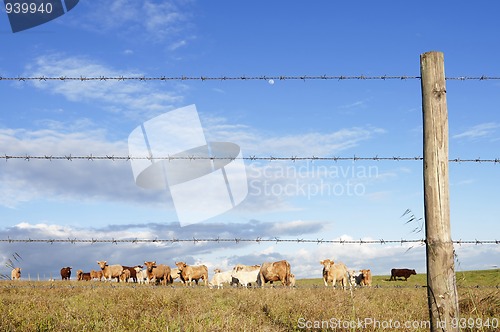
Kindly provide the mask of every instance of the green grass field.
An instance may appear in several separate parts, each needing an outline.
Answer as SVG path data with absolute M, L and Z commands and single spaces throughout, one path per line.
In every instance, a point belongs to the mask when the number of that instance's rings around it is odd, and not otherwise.
M 173 287 L 102 282 L 57 281 L 53 282 L 5 281 L 0 282 L 0 331 L 274 331 L 331 330 L 336 326 L 341 326 L 336 330 L 375 331 L 392 330 L 388 324 L 416 324 L 408 329 L 398 329 L 402 331 L 428 331 L 427 295 L 425 286 L 425 275 L 416 275 L 406 281 L 387 281 L 389 276 L 374 276 L 374 287 L 343 291 L 339 289 L 325 288 L 321 279 L 297 280 L 297 288 L 269 287 L 257 289 L 227 288 L 219 290 L 202 286 L 187 288 L 177 284 Z M 498 284 L 500 270 L 466 272 L 457 274 L 461 318 L 469 319 L 482 324 L 462 331 L 499 331 L 500 317 L 500 291 Z M 352 324 L 365 324 L 360 327 L 351 329 Z
M 500 287 L 500 269 L 493 269 L 491 270 L 468 271 L 456 272 L 457 287 L 474 287 L 479 286 Z M 425 286 L 427 283 L 426 278 L 427 278 L 426 274 L 418 274 L 416 275 L 412 275 L 406 282 L 400 279 L 396 281 L 389 281 L 391 275 L 381 276 L 373 276 L 373 280 L 372 287 L 410 287 Z M 315 279 L 305 279 L 297 280 L 297 286 L 324 286 L 323 280 L 320 277 Z

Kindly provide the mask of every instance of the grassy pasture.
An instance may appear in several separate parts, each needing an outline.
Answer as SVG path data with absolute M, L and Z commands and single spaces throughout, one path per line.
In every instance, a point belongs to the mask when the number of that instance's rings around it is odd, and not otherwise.
M 494 269 L 490 270 L 470 271 L 460 271 L 456 272 L 457 287 L 474 287 L 479 286 L 500 287 L 500 269 Z M 397 281 L 390 281 L 390 275 L 380 276 L 373 276 L 373 287 L 421 287 L 427 284 L 426 278 L 427 278 L 426 274 L 416 274 L 418 275 L 413 275 L 406 281 L 399 277 Z M 305 279 L 297 280 L 297 285 L 308 286 L 324 286 L 323 280 L 320 277 L 315 279 Z
M 333 330 L 334 324 L 349 324 L 360 321 L 367 325 L 353 329 L 357 331 L 378 331 L 391 321 L 419 323 L 428 319 L 426 292 L 424 275 L 413 276 L 407 281 L 388 282 L 389 276 L 374 276 L 375 287 L 345 291 L 338 289 L 325 289 L 320 279 L 298 280 L 295 290 L 281 287 L 258 289 L 227 288 L 220 290 L 203 287 L 184 288 L 177 283 L 172 287 L 94 282 L 59 282 L 0 281 L 0 331 L 195 331 L 283 331 L 306 330 Z M 500 270 L 467 272 L 463 275 L 457 274 L 459 289 L 461 317 L 478 319 L 484 322 L 500 318 L 500 292 L 499 286 Z M 482 329 L 464 329 L 464 331 L 498 331 L 498 328 L 483 326 Z M 413 328 L 400 331 L 428 331 L 428 327 Z M 349 329 L 340 327 L 340 331 Z

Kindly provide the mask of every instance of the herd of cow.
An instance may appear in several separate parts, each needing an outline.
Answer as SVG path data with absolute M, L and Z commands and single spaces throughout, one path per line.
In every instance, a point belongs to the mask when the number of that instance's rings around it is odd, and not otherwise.
M 150 283 L 165 285 L 173 283 L 177 279 L 187 286 L 191 286 L 193 281 L 197 284 L 199 280 L 203 280 L 205 286 L 221 288 L 226 284 L 247 287 L 256 285 L 260 287 L 266 283 L 281 282 L 283 286 L 295 287 L 295 276 L 291 272 L 290 263 L 285 260 L 275 262 L 266 262 L 260 265 L 249 265 L 237 264 L 232 270 L 226 271 L 215 269 L 215 273 L 209 282 L 208 277 L 208 268 L 204 265 L 188 265 L 184 262 L 175 262 L 176 268 L 171 269 L 168 265 L 158 264 L 154 261 L 147 261 L 142 265 L 131 267 L 117 264 L 113 265 L 108 265 L 107 261 L 96 261 L 101 270 L 92 270 L 86 273 L 81 270 L 77 270 L 77 281 L 102 280 L 113 280 L 125 282 Z M 336 286 L 337 282 L 341 283 L 342 288 L 372 285 L 372 275 L 370 269 L 363 269 L 358 271 L 348 270 L 345 264 L 328 259 L 319 262 L 323 266 L 322 275 L 325 286 Z M 392 269 L 390 281 L 402 277 L 405 281 L 412 275 L 416 275 L 415 270 L 405 269 Z M 60 271 L 62 280 L 70 280 L 72 267 L 63 267 Z M 12 280 L 21 279 L 21 268 L 13 268 L 11 275 Z

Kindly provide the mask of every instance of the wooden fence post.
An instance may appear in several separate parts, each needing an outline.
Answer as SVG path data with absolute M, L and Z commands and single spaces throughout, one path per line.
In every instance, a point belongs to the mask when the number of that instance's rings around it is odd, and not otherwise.
M 454 266 L 454 252 L 450 228 L 449 186 L 448 179 L 448 116 L 446 98 L 446 89 L 444 69 L 444 55 L 440 52 L 428 52 L 420 55 L 423 120 L 423 151 L 424 199 L 426 239 L 427 283 L 427 292 L 431 331 L 458 331 L 458 327 L 453 325 L 458 322 L 458 299 Z

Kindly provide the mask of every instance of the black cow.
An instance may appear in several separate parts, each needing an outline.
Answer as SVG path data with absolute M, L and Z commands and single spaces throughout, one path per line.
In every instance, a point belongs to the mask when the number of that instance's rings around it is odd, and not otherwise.
M 391 276 L 390 280 L 397 280 L 397 277 L 403 277 L 405 281 L 412 275 L 416 275 L 416 273 L 414 269 L 408 269 L 404 268 L 406 269 L 392 269 L 391 272 Z

